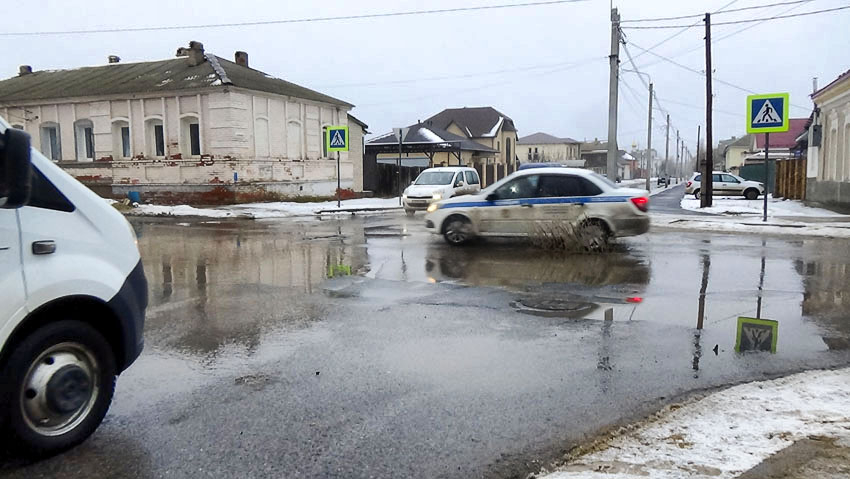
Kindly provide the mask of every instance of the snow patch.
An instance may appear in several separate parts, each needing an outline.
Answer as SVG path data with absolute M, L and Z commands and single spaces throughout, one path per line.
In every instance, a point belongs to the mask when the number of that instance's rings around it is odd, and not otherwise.
M 497 133 L 498 131 L 501 127 L 504 121 L 504 117 L 500 116 L 498 121 L 497 122 L 490 131 L 490 132 L 483 136 L 488 137 L 494 137 Z
M 200 78 L 200 75 L 192 75 L 190 76 L 186 77 L 185 76 L 184 81 L 192 81 L 196 80 Z
M 301 216 L 313 216 L 319 214 L 349 213 L 353 210 L 392 210 L 400 208 L 398 197 L 386 199 L 380 198 L 365 198 L 342 201 L 338 209 L 336 201 L 306 203 L 288 202 L 255 203 L 226 206 L 214 208 L 198 208 L 186 205 L 169 206 L 159 205 L 142 205 L 130 211 L 129 214 L 141 216 L 170 216 L 179 217 L 188 216 L 214 218 L 281 218 Z
M 171 78 L 168 78 L 164 79 L 155 86 L 160 87 L 172 82 L 173 81 Z
M 428 141 L 432 143 L 441 143 L 445 141 L 445 140 L 436 134 L 432 131 L 426 128 L 419 128 L 419 134 L 423 136 Z
M 711 478 L 732 479 L 798 440 L 814 435 L 845 439 L 850 438 L 850 419 L 846 410 L 850 401 L 850 368 L 838 370 L 806 372 L 775 380 L 748 383 L 711 394 L 705 398 L 668 408 L 657 417 L 645 421 L 631 432 L 608 441 L 604 448 L 573 460 L 559 471 L 542 477 L 549 479 L 636 479 Z
M 222 81 L 219 79 L 217 79 L 209 84 L 212 86 L 217 86 L 222 85 Z
M 763 196 L 756 200 L 748 200 L 743 197 L 727 197 L 713 198 L 713 206 L 706 208 L 700 208 L 700 201 L 689 195 L 683 198 L 680 204 L 683 209 L 714 214 L 751 215 L 763 215 Z M 769 195 L 768 200 L 768 216 L 797 216 L 820 217 L 848 217 L 829 210 L 806 206 L 801 201 L 776 199 Z
M 760 217 L 688 216 L 657 214 L 650 215 L 651 228 L 659 227 L 684 230 L 699 231 L 709 230 L 713 232 L 732 233 L 766 234 L 792 236 L 810 236 L 834 238 L 850 238 L 850 222 L 810 222 L 776 219 L 772 219 L 767 223 L 763 223 Z

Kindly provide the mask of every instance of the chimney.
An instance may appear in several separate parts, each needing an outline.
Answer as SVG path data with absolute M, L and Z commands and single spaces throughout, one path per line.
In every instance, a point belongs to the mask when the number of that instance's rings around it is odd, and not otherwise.
M 187 52 L 188 62 L 190 66 L 196 66 L 202 64 L 205 60 L 203 43 L 195 41 L 190 41 L 188 50 Z
M 119 63 L 121 58 L 115 55 L 109 55 L 108 58 L 108 63 L 111 64 Z
M 235 54 L 235 63 L 239 65 L 244 67 L 249 68 L 248 58 L 248 54 L 246 52 L 242 51 L 236 51 Z
M 32 67 L 29 65 L 21 65 L 19 68 L 19 76 L 23 76 L 32 73 Z
M 813 77 L 812 82 L 813 80 L 813 94 L 818 92 L 818 77 Z

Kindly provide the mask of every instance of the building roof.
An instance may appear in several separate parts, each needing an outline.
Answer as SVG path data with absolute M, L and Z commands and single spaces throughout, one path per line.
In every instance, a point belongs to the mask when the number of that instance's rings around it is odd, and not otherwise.
M 567 137 L 563 138 L 556 137 L 542 132 L 538 132 L 518 139 L 517 143 L 518 145 L 549 144 L 576 144 L 581 143 L 576 140 Z
M 815 92 L 810 96 L 814 99 L 829 89 L 847 79 L 850 78 L 850 69 L 841 74 L 834 80 L 825 86 Z
M 804 128 L 809 118 L 793 118 L 789 120 L 790 124 L 789 130 L 785 132 L 771 133 L 770 136 L 770 148 L 793 148 L 796 143 L 796 139 Z M 756 149 L 764 149 L 765 134 L 756 134 Z
M 409 131 L 403 140 L 403 145 L 444 145 L 449 144 L 455 146 L 459 146 L 461 150 L 494 153 L 498 151 L 466 138 L 435 127 L 424 123 L 420 123 L 410 127 Z M 394 145 L 398 145 L 398 138 L 391 132 L 372 139 L 366 142 L 366 146 L 373 146 Z
M 252 90 L 333 104 L 349 108 L 353 106 L 349 103 L 221 58 L 211 54 L 205 54 L 206 61 L 191 67 L 187 58 L 183 57 L 157 61 L 132 63 L 114 63 L 105 65 L 64 70 L 41 70 L 0 81 L 0 103 L 8 103 L 76 97 L 95 97 L 111 95 L 124 95 L 165 92 L 175 92 L 228 85 Z
M 349 113 L 348 115 L 347 113 L 348 120 L 357 124 L 363 128 L 364 132 L 368 133 L 368 125 Z
M 505 131 L 517 132 L 512 119 L 492 107 L 465 107 L 461 108 L 446 109 L 424 121 L 424 124 L 446 131 L 453 122 L 472 138 L 495 137 L 500 127 Z

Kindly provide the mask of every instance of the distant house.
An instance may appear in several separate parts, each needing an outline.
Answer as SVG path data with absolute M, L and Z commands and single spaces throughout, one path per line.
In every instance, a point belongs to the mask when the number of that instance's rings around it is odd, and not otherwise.
M 511 118 L 492 107 L 465 107 L 445 109 L 422 122 L 426 127 L 433 127 L 470 140 L 496 151 L 491 157 L 477 157 L 473 163 L 484 164 L 489 160 L 496 164 L 515 164 L 516 156 L 517 130 Z
M 766 138 L 764 134 L 747 135 L 752 137 L 753 141 L 750 149 L 744 159 L 745 164 L 764 163 L 765 149 L 766 145 L 769 149 L 768 154 L 768 160 L 781 160 L 793 158 L 792 152 L 795 147 L 798 137 L 805 128 L 809 118 L 793 118 L 789 120 L 790 126 L 787 132 L 771 133 L 769 139 L 769 145 L 765 144 Z
M 529 162 L 560 163 L 569 166 L 580 167 L 584 167 L 584 162 L 581 158 L 581 154 L 580 150 L 581 142 L 567 137 L 561 138 L 544 133 L 539 132 L 520 138 L 517 142 L 517 154 L 521 162 Z
M 753 135 L 745 135 L 739 138 L 733 136 L 730 140 L 721 142 L 718 150 L 722 155 L 724 159 L 726 171 L 737 173 L 741 166 L 743 166 L 745 158 L 751 153 L 754 148 L 754 139 Z
M 607 174 L 607 163 L 608 143 L 596 139 L 591 142 L 584 142 L 580 144 L 581 159 L 585 161 L 584 168 L 589 169 L 599 174 Z M 639 173 L 639 169 L 635 158 L 624 150 L 618 150 L 618 177 L 621 179 L 630 179 L 638 177 Z
M 348 115 L 352 104 L 266 74 L 249 66 L 247 53 L 236 52 L 233 62 L 206 52 L 200 42 L 191 42 L 188 48 L 179 48 L 175 59 L 123 64 L 118 57 L 110 56 L 108 65 L 64 70 L 33 71 L 30 66 L 22 66 L 18 76 L 0 81 L 0 113 L 12 124 L 31 133 L 34 145 L 74 176 L 104 194 L 123 195 L 132 190 L 159 201 L 190 201 L 206 203 L 273 197 L 280 195 L 333 195 L 337 186 L 336 160 L 324 148 L 325 127 L 332 125 L 349 125 L 350 120 L 359 126 L 351 131 L 352 140 L 361 142 L 365 126 Z M 351 151 L 341 153 L 341 187 L 357 189 L 361 184 L 362 148 L 352 146 Z
M 846 208 L 850 206 L 850 69 L 828 84 L 811 95 L 815 105 L 815 113 L 809 129 L 806 195 L 807 201 L 839 206 Z

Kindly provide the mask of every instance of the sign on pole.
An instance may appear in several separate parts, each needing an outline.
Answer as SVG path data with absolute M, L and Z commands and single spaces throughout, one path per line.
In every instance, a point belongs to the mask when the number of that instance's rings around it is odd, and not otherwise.
M 410 129 L 408 126 L 404 128 L 393 128 L 394 134 L 398 140 L 398 144 L 399 148 L 398 153 L 397 176 L 397 185 L 399 201 L 399 205 L 402 205 L 402 193 L 401 174 L 402 152 L 402 147 L 404 138 L 406 137 Z
M 784 132 L 789 130 L 789 93 L 777 93 L 769 94 L 751 95 L 747 97 L 747 133 L 761 133 Z
M 760 351 L 776 353 L 776 348 L 778 336 L 778 322 L 773 320 L 761 319 L 745 317 L 738 317 L 735 352 Z
M 330 152 L 349 151 L 349 131 L 348 126 L 328 126 L 327 129 L 326 143 L 327 151 Z
M 764 181 L 765 189 L 763 197 L 763 221 L 767 223 L 768 209 L 768 195 L 771 185 L 769 179 L 769 141 L 771 132 L 787 132 L 790 127 L 789 117 L 790 103 L 788 93 L 776 93 L 772 94 L 763 94 L 751 95 L 747 97 L 747 133 L 754 134 L 765 133 L 764 150 Z

